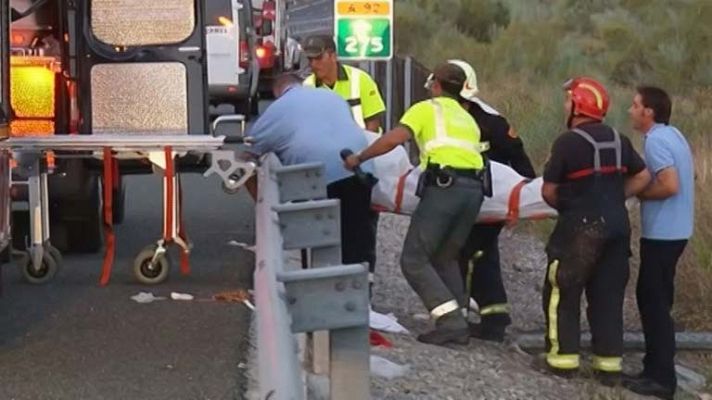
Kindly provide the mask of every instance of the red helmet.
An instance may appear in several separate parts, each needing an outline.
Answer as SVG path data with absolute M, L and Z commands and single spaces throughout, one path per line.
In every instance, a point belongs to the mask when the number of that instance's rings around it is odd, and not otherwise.
M 573 104 L 572 116 L 582 115 L 599 120 L 603 120 L 607 112 L 610 101 L 608 93 L 604 86 L 599 82 L 594 79 L 586 77 L 580 77 L 567 81 L 564 85 L 564 89 L 570 93 Z

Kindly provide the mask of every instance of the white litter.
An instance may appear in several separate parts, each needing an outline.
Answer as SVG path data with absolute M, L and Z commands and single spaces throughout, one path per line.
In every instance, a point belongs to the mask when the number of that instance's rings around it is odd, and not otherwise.
M 190 301 L 194 299 L 194 296 L 190 294 L 181 293 L 175 292 L 171 292 L 171 296 L 170 294 L 171 299 L 175 300 L 186 301 Z
M 138 303 L 142 304 L 146 304 L 151 303 L 154 301 L 160 300 L 164 300 L 167 298 L 163 297 L 157 297 L 152 294 L 154 293 L 146 292 L 142 292 L 130 297 L 133 300 Z
M 374 376 L 390 379 L 398 378 L 407 374 L 410 368 L 409 365 L 400 365 L 381 357 L 372 354 L 370 357 L 370 366 L 371 374 Z
M 369 315 L 369 327 L 375 330 L 393 333 L 410 333 L 407 329 L 397 322 L 397 318 L 391 313 L 386 315 L 370 310 Z

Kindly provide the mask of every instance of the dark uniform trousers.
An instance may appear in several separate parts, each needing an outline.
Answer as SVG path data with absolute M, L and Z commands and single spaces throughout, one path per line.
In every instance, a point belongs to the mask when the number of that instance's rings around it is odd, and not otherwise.
M 620 372 L 620 365 L 623 352 L 623 306 L 625 287 L 628 281 L 630 248 L 627 215 L 623 224 L 617 223 L 618 227 L 611 227 L 607 218 L 575 212 L 560 215 L 547 247 L 548 265 L 543 294 L 543 307 L 547 324 L 546 342 L 547 360 L 550 367 L 563 370 L 577 369 L 579 365 L 580 324 L 580 297 L 585 290 L 588 305 L 587 314 L 592 333 L 593 369 L 605 372 Z M 620 217 L 610 219 L 620 221 Z
M 461 307 L 468 303 L 457 261 L 460 250 L 477 218 L 483 199 L 482 181 L 476 179 L 457 177 L 453 185 L 445 188 L 430 183 L 423 190 L 420 202 L 411 217 L 411 221 L 405 240 L 401 257 L 402 272 L 412 288 L 420 297 L 427 309 L 431 311 L 449 301 L 456 300 Z
M 342 262 L 346 264 L 371 262 L 372 250 L 375 246 L 375 235 L 371 221 L 371 187 L 364 184 L 355 176 L 351 176 L 327 185 L 327 197 L 340 200 L 341 234 Z
M 646 355 L 643 361 L 644 368 L 643 375 L 650 378 L 667 388 L 675 389 L 677 385 L 674 363 L 675 348 L 675 335 L 674 322 L 671 316 L 671 311 L 674 299 L 674 281 L 677 262 L 687 244 L 687 240 L 654 240 L 642 238 L 640 242 L 640 269 L 637 287 L 637 300 L 645 338 Z
M 504 225 L 499 224 L 477 224 L 472 228 L 459 259 L 460 269 L 466 283 L 470 281 L 469 295 L 478 303 L 482 323 L 504 326 L 510 323 L 508 300 L 502 278 L 500 263 L 499 246 L 499 235 Z M 472 262 L 472 271 L 469 270 Z

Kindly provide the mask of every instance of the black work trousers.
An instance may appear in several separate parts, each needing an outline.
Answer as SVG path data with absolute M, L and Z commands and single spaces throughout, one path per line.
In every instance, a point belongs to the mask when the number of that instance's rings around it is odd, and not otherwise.
M 465 283 L 469 288 L 469 294 L 478 304 L 480 311 L 481 321 L 486 324 L 501 325 L 507 325 L 511 322 L 506 291 L 503 283 L 500 263 L 499 246 L 499 234 L 503 228 L 503 224 L 476 224 L 472 229 L 462 250 L 459 260 L 459 264 Z M 470 274 L 470 262 L 473 267 Z
M 340 200 L 341 235 L 342 257 L 342 262 L 346 264 L 361 263 L 365 262 L 369 263 L 370 272 L 373 272 L 373 260 L 375 256 L 372 251 L 375 247 L 376 237 L 375 227 L 372 222 L 371 201 L 371 188 L 360 181 L 354 175 L 327 185 L 327 197 Z
M 625 289 L 629 276 L 629 235 L 609 235 L 605 219 L 572 218 L 563 216 L 559 220 L 547 247 L 549 263 L 544 285 L 543 306 L 547 324 L 546 342 L 547 348 L 547 361 L 550 367 L 557 369 L 575 369 L 579 367 L 580 332 L 580 301 L 584 290 L 588 301 L 587 316 L 592 334 L 593 368 L 605 372 L 620 372 L 623 350 L 623 306 Z
M 674 323 L 671 313 L 674 300 L 674 282 L 677 262 L 687 244 L 687 240 L 655 240 L 642 238 L 640 242 L 640 269 L 636 292 L 638 306 L 645 338 L 646 353 L 643 362 L 644 369 L 643 374 L 667 388 L 675 389 L 677 384 L 674 366 L 674 359 L 676 348 Z

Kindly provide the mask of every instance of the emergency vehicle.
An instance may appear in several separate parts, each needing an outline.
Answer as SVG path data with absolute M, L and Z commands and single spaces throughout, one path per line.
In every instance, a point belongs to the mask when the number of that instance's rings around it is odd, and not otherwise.
M 255 107 L 260 67 L 255 54 L 257 39 L 252 28 L 252 5 L 248 0 L 11 0 L 0 2 L 0 17 L 12 24 L 1 24 L 0 126 L 7 124 L 7 136 L 18 137 L 27 136 L 112 134 L 143 135 L 169 134 L 210 135 L 211 107 L 230 103 L 238 113 L 245 113 Z M 53 170 L 48 179 L 53 244 L 62 251 L 95 252 L 102 246 L 100 161 L 85 157 L 70 158 L 65 155 L 47 167 Z M 127 157 L 117 162 L 113 187 L 114 221 L 119 223 L 124 217 L 125 184 L 120 177 L 127 174 L 152 173 L 152 164 L 139 158 Z M 26 245 L 29 220 L 26 205 L 27 191 L 21 177 L 13 174 L 13 202 L 13 247 L 19 249 Z M 176 167 L 181 171 L 204 171 L 208 162 L 204 156 L 187 154 Z

